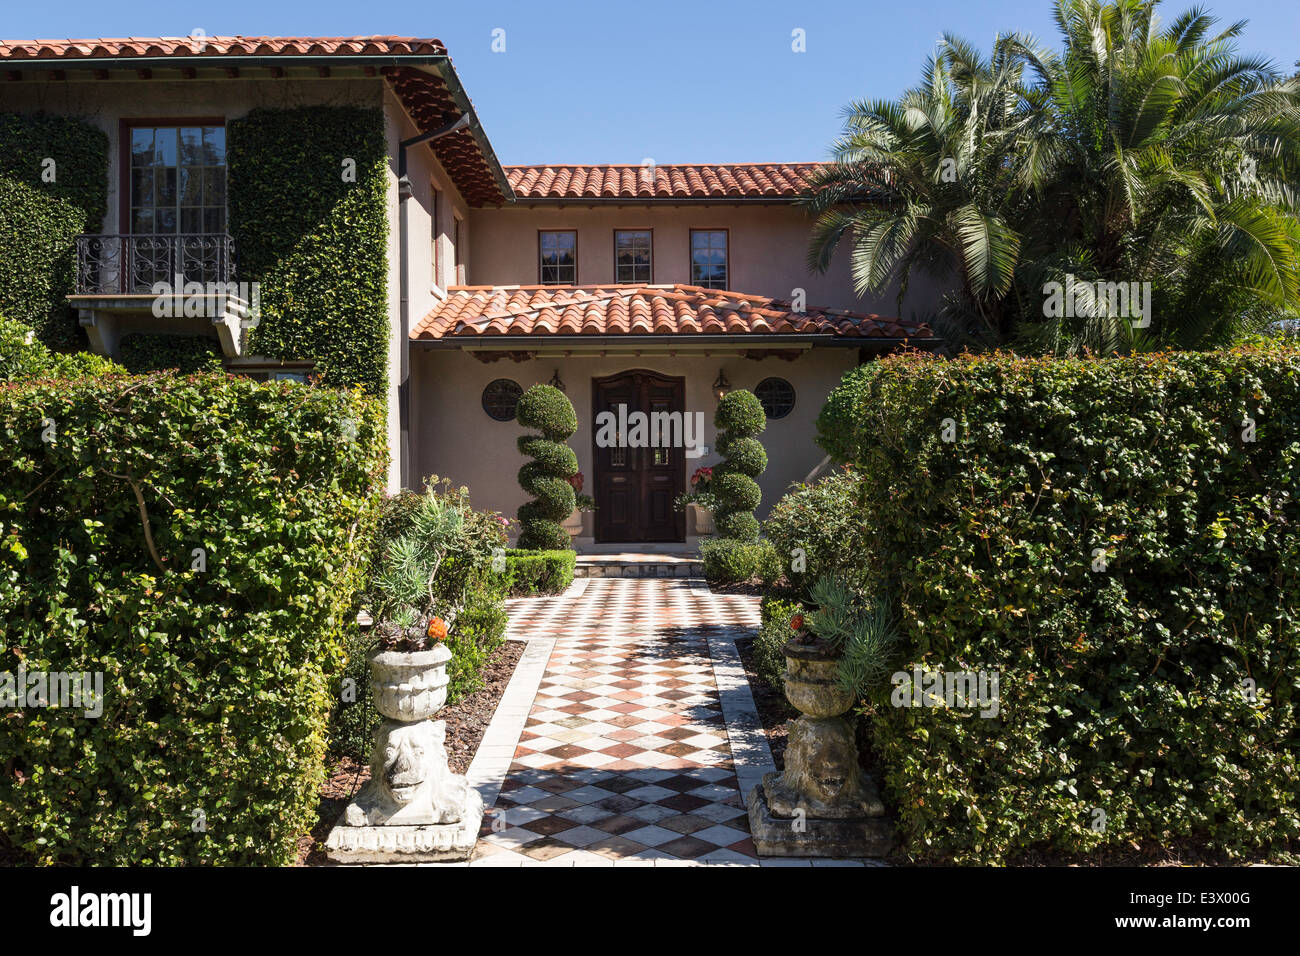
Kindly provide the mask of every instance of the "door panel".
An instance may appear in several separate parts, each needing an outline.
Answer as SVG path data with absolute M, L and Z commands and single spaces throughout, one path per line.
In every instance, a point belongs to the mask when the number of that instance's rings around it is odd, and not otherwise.
M 653 372 L 636 370 L 593 381 L 593 442 L 595 517 L 595 537 L 598 542 L 685 541 L 685 515 L 675 510 L 672 503 L 685 489 L 685 459 L 680 435 L 674 433 L 660 438 L 661 447 L 601 447 L 595 442 L 600 430 L 594 425 L 602 412 L 609 411 L 617 417 L 620 405 L 625 405 L 628 412 L 684 414 L 684 378 L 663 376 Z M 619 442 L 625 442 L 627 435 L 619 435 Z

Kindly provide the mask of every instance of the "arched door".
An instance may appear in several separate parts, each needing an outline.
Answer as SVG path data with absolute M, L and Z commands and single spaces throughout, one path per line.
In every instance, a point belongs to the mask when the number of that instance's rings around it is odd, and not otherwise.
M 674 499 L 685 491 L 685 452 L 680 442 L 635 447 L 627 441 L 635 434 L 633 415 L 636 411 L 646 416 L 676 412 L 679 417 L 684 415 L 684 378 L 667 376 L 645 370 L 632 370 L 593 380 L 593 444 L 595 517 L 594 532 L 596 542 L 660 542 L 685 540 L 685 514 L 674 509 Z M 609 412 L 620 425 L 615 442 L 602 441 L 602 412 Z

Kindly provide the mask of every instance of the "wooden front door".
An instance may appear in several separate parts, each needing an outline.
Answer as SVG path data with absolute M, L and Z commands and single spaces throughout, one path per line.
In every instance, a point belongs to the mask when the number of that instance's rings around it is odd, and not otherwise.
M 685 460 L 683 447 L 628 447 L 626 434 L 620 436 L 619 443 L 602 448 L 599 425 L 602 412 L 610 412 L 618 419 L 620 405 L 626 406 L 628 416 L 637 411 L 647 415 L 657 412 L 684 412 L 684 378 L 665 376 L 641 369 L 593 380 L 593 442 L 595 518 L 595 538 L 596 542 L 685 541 L 685 513 L 674 510 L 674 499 L 685 491 Z

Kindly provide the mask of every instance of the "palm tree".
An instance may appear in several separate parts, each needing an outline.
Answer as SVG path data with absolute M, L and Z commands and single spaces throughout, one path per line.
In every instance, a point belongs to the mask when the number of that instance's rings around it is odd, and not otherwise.
M 1294 312 L 1300 299 L 1300 236 L 1295 189 L 1300 149 L 1300 84 L 1280 77 L 1268 62 L 1234 53 L 1242 22 L 1211 36 L 1214 19 L 1194 9 L 1163 28 L 1153 13 L 1159 0 L 1057 0 L 1056 21 L 1064 42 L 1059 56 L 1020 36 L 998 37 L 987 61 L 961 40 L 945 36 L 940 54 L 926 63 L 922 84 L 894 103 L 851 104 L 834 164 L 813 184 L 807 203 L 817 217 L 809 253 L 810 264 L 824 270 L 840 241 L 849 241 L 858 291 L 881 291 L 896 277 L 903 289 L 915 264 L 957 279 L 935 322 L 958 344 L 1013 345 L 1057 353 L 1216 346 L 1280 313 Z M 1115 302 L 1116 283 L 1139 294 L 1151 311 L 1148 327 Z M 1078 291 L 1079 310 L 1055 309 L 1051 283 Z M 861 185 L 871 176 L 886 186 L 884 203 L 864 203 Z M 935 164 L 955 159 L 958 177 L 946 183 Z

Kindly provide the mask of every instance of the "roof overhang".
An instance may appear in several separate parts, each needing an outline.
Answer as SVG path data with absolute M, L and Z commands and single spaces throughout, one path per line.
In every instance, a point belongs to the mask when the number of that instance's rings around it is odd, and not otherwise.
M 412 347 L 428 350 L 453 350 L 469 352 L 533 352 L 540 356 L 561 356 L 599 354 L 668 354 L 683 355 L 749 351 L 757 349 L 806 351 L 816 348 L 843 348 L 892 350 L 904 345 L 935 346 L 941 341 L 935 338 L 895 338 L 891 337 L 783 334 L 728 334 L 579 335 L 575 336 L 551 335 L 498 335 L 477 337 L 453 336 L 436 339 L 411 339 Z
M 21 81 L 29 74 L 39 82 L 69 82 L 73 78 L 103 81 L 110 72 L 131 73 L 136 80 L 231 81 L 250 78 L 251 71 L 264 71 L 272 79 L 311 78 L 383 77 L 392 87 L 411 119 L 425 133 L 467 114 L 471 117 L 467 128 L 429 144 L 455 182 L 458 164 L 471 161 L 466 148 L 472 144 L 484 173 L 467 180 L 463 172 L 456 186 L 471 204 L 500 204 L 511 201 L 514 193 L 447 53 L 386 51 L 351 53 L 205 53 L 181 52 L 159 55 L 79 56 L 0 56 L 0 83 Z M 423 82 L 409 82 L 412 77 L 423 77 Z

